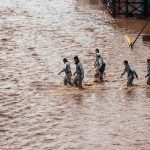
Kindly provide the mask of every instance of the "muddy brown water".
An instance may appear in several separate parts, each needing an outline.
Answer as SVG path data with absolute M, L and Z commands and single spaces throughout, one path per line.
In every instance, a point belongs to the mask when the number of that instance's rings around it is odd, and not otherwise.
M 150 150 L 150 88 L 146 86 L 146 80 L 144 77 L 146 73 L 146 60 L 150 55 L 150 44 L 142 42 L 140 37 L 133 50 L 128 48 L 123 39 L 124 34 L 129 33 L 134 40 L 145 20 L 141 20 L 118 18 L 115 20 L 109 15 L 100 1 L 91 0 L 22 0 L 0 0 L 0 150 L 93 150 Z M 56 74 L 63 68 L 62 58 L 67 57 L 71 63 L 73 72 L 75 68 L 73 61 L 73 56 L 79 55 L 85 69 L 84 90 L 80 90 L 76 88 L 64 87 L 62 82 L 63 78 L 63 73 L 60 77 Z M 101 84 L 93 83 L 94 69 L 93 64 L 95 59 L 94 52 L 95 48 L 102 48 L 102 54 L 107 64 L 105 83 Z M 126 75 L 120 80 L 120 75 L 123 70 L 123 59 L 128 59 L 130 63 L 134 65 L 139 75 L 139 80 L 133 81 L 136 85 L 131 88 L 126 88 Z M 149 27 L 144 32 L 150 33 Z

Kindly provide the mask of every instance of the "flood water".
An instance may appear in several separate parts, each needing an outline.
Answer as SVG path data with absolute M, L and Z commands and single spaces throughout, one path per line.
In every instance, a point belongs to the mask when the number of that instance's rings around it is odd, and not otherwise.
M 118 18 L 115 21 L 108 13 L 101 2 L 97 0 L 0 0 L 0 150 L 99 150 L 150 150 L 150 89 L 146 84 L 146 61 L 149 56 L 150 59 L 150 44 L 142 42 L 140 37 L 133 50 L 128 48 L 123 38 L 124 34 L 129 33 L 134 40 L 145 20 L 141 20 Z M 62 58 L 67 57 L 71 64 L 73 73 L 75 69 L 73 58 L 75 55 L 79 56 L 85 70 L 84 91 L 74 87 L 72 88 L 63 86 L 63 74 L 59 76 L 57 75 L 63 66 Z M 105 83 L 99 84 L 93 82 L 94 70 L 95 48 L 102 48 L 102 54 L 107 65 L 106 72 Z M 135 87 L 130 88 L 126 88 L 126 75 L 120 80 L 120 76 L 124 68 L 123 63 L 124 59 L 128 59 L 130 63 L 134 65 L 139 76 L 139 80 L 134 80 Z M 150 26 L 144 31 L 150 34 Z

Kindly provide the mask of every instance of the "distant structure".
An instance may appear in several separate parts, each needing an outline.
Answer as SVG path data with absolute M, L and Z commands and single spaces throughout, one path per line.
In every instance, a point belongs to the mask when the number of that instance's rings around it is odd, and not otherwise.
M 147 14 L 149 14 L 150 16 L 150 0 L 147 0 Z
M 130 17 L 138 15 L 144 15 L 142 16 L 150 15 L 150 0 L 102 0 L 108 10 L 114 18 L 118 15 L 123 15 L 127 17 Z

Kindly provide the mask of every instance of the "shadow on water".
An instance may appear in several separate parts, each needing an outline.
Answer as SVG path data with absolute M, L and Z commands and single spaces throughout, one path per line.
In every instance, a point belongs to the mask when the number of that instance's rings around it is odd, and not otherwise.
M 150 87 L 146 89 L 145 88 L 146 97 L 150 98 Z
M 73 97 L 75 101 L 76 104 L 81 105 L 83 101 L 83 99 L 84 99 L 82 94 L 80 93 L 75 95 L 73 96 L 75 97 Z
M 136 95 L 135 90 L 136 89 L 128 89 L 125 93 L 125 97 L 128 99 L 135 98 Z

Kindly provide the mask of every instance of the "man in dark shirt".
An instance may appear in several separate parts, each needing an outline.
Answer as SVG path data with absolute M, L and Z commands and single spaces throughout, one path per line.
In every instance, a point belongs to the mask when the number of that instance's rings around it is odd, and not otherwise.
M 95 61 L 94 65 L 96 68 L 96 64 L 98 57 L 97 53 L 98 54 L 100 54 L 100 53 L 99 49 L 95 49 L 96 58 Z
M 76 70 L 74 74 L 75 78 L 74 78 L 73 82 L 77 87 L 82 88 L 82 83 L 84 76 L 84 70 L 80 61 L 79 60 L 78 56 L 76 56 L 75 55 L 74 60 L 76 66 Z

